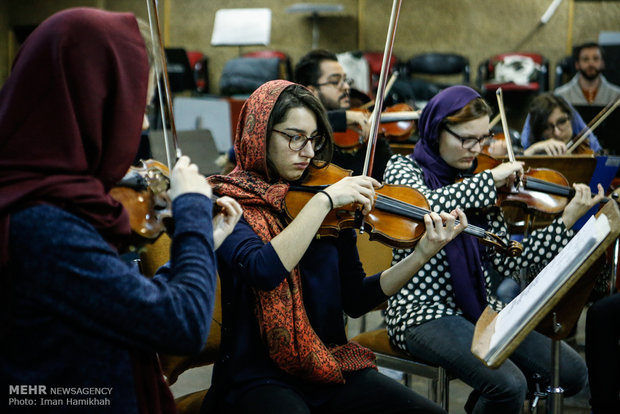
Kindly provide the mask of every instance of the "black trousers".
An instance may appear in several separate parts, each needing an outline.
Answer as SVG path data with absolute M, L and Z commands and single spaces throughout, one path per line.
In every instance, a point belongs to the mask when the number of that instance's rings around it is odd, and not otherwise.
M 325 414 L 364 413 L 373 414 L 402 413 L 447 414 L 445 410 L 405 386 L 373 369 L 370 368 L 347 375 L 347 380 L 345 384 L 333 385 L 340 388 L 330 400 L 318 406 L 310 406 L 299 393 L 289 388 L 278 385 L 264 385 L 248 391 L 228 412 L 250 414 L 306 414 L 315 413 Z

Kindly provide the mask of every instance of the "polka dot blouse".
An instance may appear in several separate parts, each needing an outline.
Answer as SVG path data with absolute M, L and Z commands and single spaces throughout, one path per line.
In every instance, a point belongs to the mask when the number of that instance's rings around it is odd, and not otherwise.
M 441 250 L 423 266 L 421 270 L 411 278 L 401 290 L 389 299 L 386 320 L 390 337 L 397 346 L 406 351 L 404 333 L 408 327 L 420 325 L 425 322 L 446 316 L 463 314 L 456 304 L 445 250 Z M 502 211 L 495 206 L 497 194 L 492 175 L 489 171 L 482 172 L 460 182 L 434 190 L 427 187 L 424 181 L 423 170 L 411 158 L 396 154 L 390 160 L 385 171 L 384 182 L 391 184 L 407 185 L 420 191 L 427 199 L 432 210 L 436 212 L 448 212 L 459 206 L 471 218 L 472 213 L 471 209 L 479 209 L 480 221 L 489 224 L 488 231 L 507 239 L 507 228 Z M 482 245 L 484 273 L 487 289 L 487 299 L 490 306 L 498 312 L 504 305 L 496 297 L 491 286 L 497 287 L 498 282 L 507 277 L 511 277 L 518 281 L 520 269 L 532 269 L 533 276 L 561 250 L 574 234 L 571 230 L 567 230 L 561 218 L 557 217 L 548 227 L 534 231 L 523 240 L 524 250 L 522 256 L 510 258 Z M 392 264 L 397 263 L 411 253 L 412 249 L 394 249 Z

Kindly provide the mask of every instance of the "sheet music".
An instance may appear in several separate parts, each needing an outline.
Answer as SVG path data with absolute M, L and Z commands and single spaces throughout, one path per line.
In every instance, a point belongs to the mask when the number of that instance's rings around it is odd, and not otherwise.
M 211 46 L 230 46 L 261 45 L 266 46 L 270 44 L 271 24 L 272 13 L 270 8 L 237 8 L 235 9 L 218 9 L 215 15 L 213 31 L 211 41 Z
M 556 257 L 550 262 L 528 286 L 497 315 L 495 330 L 491 338 L 489 350 L 485 359 L 490 360 L 497 351 L 500 344 L 509 341 L 516 336 L 522 326 L 535 314 L 541 309 L 544 305 L 585 261 L 611 230 L 607 216 L 602 214 L 597 218 L 591 217 L 581 229 Z

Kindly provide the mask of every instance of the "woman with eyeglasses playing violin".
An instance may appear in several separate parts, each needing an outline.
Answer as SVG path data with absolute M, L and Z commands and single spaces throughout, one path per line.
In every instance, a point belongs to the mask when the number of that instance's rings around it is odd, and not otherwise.
M 218 269 L 221 282 L 223 322 L 220 358 L 215 362 L 211 388 L 207 394 L 204 407 L 215 407 L 213 412 L 252 413 L 446 413 L 441 408 L 376 370 L 373 352 L 347 339 L 343 314 L 358 317 L 371 310 L 400 288 L 410 273 L 418 270 L 424 262 L 463 229 L 466 218 L 461 212 L 430 214 L 425 217 L 426 234 L 418 243 L 414 251 L 397 266 L 366 278 L 356 246 L 356 232 L 352 229 L 342 229 L 336 237 L 315 237 L 329 211 L 353 203 L 359 204 L 367 215 L 374 202 L 375 190 L 380 184 L 369 176 L 347 176 L 312 196 L 295 218 L 285 220 L 283 203 L 291 184 L 305 177 L 310 166 L 330 159 L 332 150 L 331 129 L 321 102 L 306 87 L 283 80 L 266 82 L 249 97 L 241 111 L 235 142 L 236 167 L 230 174 L 209 177 L 215 194 L 231 196 L 243 206 L 243 217 L 218 251 Z M 454 223 L 457 215 L 462 224 Z
M 551 260 L 574 234 L 569 228 L 592 206 L 590 189 L 584 185 L 576 187 L 577 195 L 566 207 L 563 214 L 546 228 L 535 231 L 523 240 L 523 255 L 508 258 L 483 247 L 469 235 L 461 234 L 448 244 L 418 271 L 413 273 L 403 288 L 389 299 L 386 320 L 391 341 L 401 349 L 420 359 L 445 368 L 474 389 L 465 408 L 468 413 L 520 413 L 533 375 L 540 374 L 547 383 L 551 375 L 551 339 L 533 331 L 498 369 L 491 369 L 470 352 L 475 324 L 487 304 L 498 312 L 504 305 L 496 291 L 499 279 L 517 279 L 519 269 Z M 497 234 L 507 235 L 508 231 L 502 211 L 496 204 L 499 188 L 515 181 L 515 173 L 523 173 L 522 162 L 508 162 L 458 181 L 462 174 L 475 170 L 475 161 L 480 153 L 482 144 L 489 134 L 490 107 L 477 92 L 467 86 L 452 86 L 435 95 L 423 110 L 419 122 L 420 139 L 410 156 L 395 155 L 391 158 L 385 173 L 385 183 L 414 187 L 426 196 L 432 211 L 450 210 L 457 207 L 467 212 L 469 222 Z M 560 380 L 566 395 L 574 395 L 584 386 L 586 379 L 585 364 L 579 354 L 563 342 Z M 409 250 L 393 249 L 393 265 L 409 254 Z
M 567 149 L 567 145 L 575 136 L 581 132 L 586 125 L 577 111 L 561 97 L 548 92 L 536 97 L 532 102 L 521 135 L 521 140 L 524 150 L 524 155 L 563 155 Z M 590 143 L 585 145 L 595 153 L 601 152 L 602 148 L 595 135 L 591 134 L 587 140 Z

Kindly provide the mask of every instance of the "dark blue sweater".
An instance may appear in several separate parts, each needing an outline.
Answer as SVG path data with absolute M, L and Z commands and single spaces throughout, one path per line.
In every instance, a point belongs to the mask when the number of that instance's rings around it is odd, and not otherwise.
M 332 392 L 337 392 L 337 386 L 315 384 L 300 380 L 279 369 L 270 358 L 260 335 L 257 320 L 254 314 L 254 301 L 252 289 L 270 290 L 279 285 L 288 274 L 270 243 L 264 244 L 243 218 L 232 233 L 217 251 L 222 293 L 223 316 L 222 339 L 219 358 L 215 365 L 211 391 L 207 394 L 210 399 L 225 398 L 231 402 L 242 392 L 259 385 L 269 383 L 278 383 L 295 388 L 304 395 L 310 404 L 325 401 Z M 313 240 L 299 264 L 301 275 L 304 304 L 310 323 L 321 340 L 328 346 L 345 344 L 347 340 L 345 326 L 344 313 L 354 317 L 359 317 L 387 299 L 379 285 L 379 274 L 366 278 L 356 249 L 356 236 L 353 230 L 341 231 L 339 238 L 327 237 Z
M 0 369 L 3 385 L 5 403 L 12 397 L 25 397 L 17 394 L 15 386 L 30 384 L 46 386 L 47 394 L 25 395 L 36 399 L 37 407 L 23 407 L 19 412 L 90 412 L 137 413 L 137 406 L 130 354 L 161 352 L 176 354 L 199 352 L 205 343 L 212 318 L 216 272 L 213 246 L 211 202 L 200 194 L 186 194 L 174 200 L 175 229 L 171 251 L 171 273 L 149 279 L 124 262 L 92 226 L 83 220 L 59 208 L 45 205 L 31 207 L 12 214 L 10 222 L 10 280 L 3 274 L 1 322 Z M 95 396 L 111 400 L 108 406 L 41 407 L 39 397 L 55 398 L 50 393 L 52 387 L 72 387 L 82 392 L 88 387 L 111 387 L 110 394 Z M 93 396 L 78 394 L 73 398 L 85 398 Z M 11 412 L 19 407 L 9 406 Z

